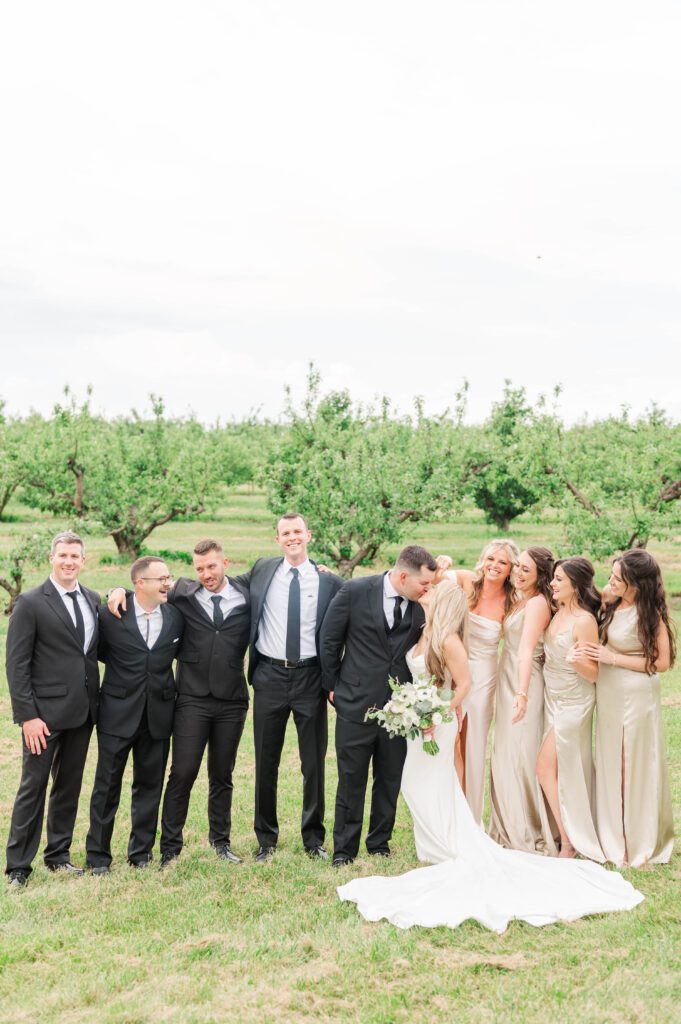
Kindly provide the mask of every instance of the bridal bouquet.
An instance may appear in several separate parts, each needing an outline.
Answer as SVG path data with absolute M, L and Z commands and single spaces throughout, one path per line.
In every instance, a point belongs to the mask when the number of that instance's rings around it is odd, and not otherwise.
M 390 737 L 399 736 L 415 739 L 421 734 L 421 730 L 453 720 L 454 714 L 450 709 L 450 701 L 441 699 L 439 689 L 434 682 L 411 682 L 402 684 L 390 677 L 389 684 L 392 691 L 392 696 L 382 709 L 370 708 L 365 715 L 365 721 L 374 720 L 387 731 Z M 434 755 L 440 751 L 436 740 L 424 740 L 423 748 L 426 753 Z

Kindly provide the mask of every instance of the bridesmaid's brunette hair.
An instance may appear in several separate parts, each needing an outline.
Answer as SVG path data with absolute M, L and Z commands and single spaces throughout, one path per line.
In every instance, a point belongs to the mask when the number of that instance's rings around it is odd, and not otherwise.
M 536 567 L 537 575 L 536 587 L 538 593 L 542 595 L 546 600 L 550 610 L 554 609 L 553 595 L 550 584 L 553 577 L 555 561 L 553 553 L 547 548 L 542 546 L 532 546 L 525 549 L 525 553 L 530 557 Z
M 516 566 L 520 552 L 515 542 L 509 539 L 496 539 L 491 541 L 484 547 L 476 566 L 474 578 L 472 582 L 472 590 L 469 600 L 469 609 L 474 609 L 479 602 L 484 583 L 484 560 L 490 554 L 501 549 L 505 550 L 512 566 Z M 505 602 L 504 607 L 504 618 L 510 613 L 517 602 L 517 592 L 512 582 L 512 572 L 504 583 Z
M 554 570 L 561 567 L 576 591 L 578 606 L 589 612 L 598 620 L 601 604 L 601 596 L 594 583 L 595 570 L 592 564 L 587 558 L 576 556 L 556 561 Z
M 446 579 L 430 590 L 430 601 L 426 611 L 426 621 L 424 629 L 425 647 L 425 664 L 430 677 L 435 677 L 436 685 L 440 687 L 451 679 L 445 660 L 444 647 L 446 639 L 453 634 L 459 635 L 467 654 L 469 649 L 468 638 L 468 602 L 464 591 L 454 580 Z
M 643 549 L 631 549 L 613 560 L 619 564 L 622 581 L 635 589 L 635 605 L 638 616 L 638 632 L 646 663 L 646 671 L 650 676 L 655 673 L 655 664 L 659 655 L 658 638 L 659 625 L 662 621 L 668 634 L 670 651 L 670 667 L 674 664 L 676 657 L 676 644 L 675 631 L 670 619 L 665 590 L 659 565 L 653 556 Z M 608 630 L 614 615 L 622 600 L 618 598 L 605 606 L 600 626 L 601 641 L 607 644 Z

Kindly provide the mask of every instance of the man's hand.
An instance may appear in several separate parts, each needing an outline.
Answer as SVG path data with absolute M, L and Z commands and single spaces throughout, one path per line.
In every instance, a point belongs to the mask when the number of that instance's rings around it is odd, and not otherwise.
M 33 755 L 40 755 L 42 751 L 47 748 L 46 737 L 51 735 L 50 731 L 44 721 L 39 718 L 28 720 L 22 724 L 22 729 L 26 745 Z
M 329 691 L 328 693 L 328 697 L 329 701 L 333 706 L 334 702 L 334 691 Z
M 127 612 L 127 603 L 124 588 L 113 588 L 108 597 L 107 606 L 110 612 L 117 618 L 121 618 L 120 609 Z

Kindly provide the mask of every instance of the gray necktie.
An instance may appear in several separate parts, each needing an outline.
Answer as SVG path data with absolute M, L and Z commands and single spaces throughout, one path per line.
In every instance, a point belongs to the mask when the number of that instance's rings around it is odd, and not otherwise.
M 214 595 L 210 597 L 213 604 L 213 622 L 216 628 L 220 628 L 224 621 L 224 617 L 221 606 L 221 599 L 220 595 Z
M 286 660 L 290 662 L 300 662 L 300 589 L 299 572 L 298 568 L 292 568 L 288 599 L 286 646 Z

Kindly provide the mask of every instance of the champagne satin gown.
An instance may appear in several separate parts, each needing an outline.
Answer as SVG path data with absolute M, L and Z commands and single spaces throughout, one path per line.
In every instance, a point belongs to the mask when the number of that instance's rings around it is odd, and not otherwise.
M 470 611 L 469 616 L 469 667 L 471 679 L 471 689 L 462 703 L 462 715 L 467 718 L 465 748 L 465 795 L 476 822 L 481 824 L 484 804 L 485 762 L 488 736 L 494 709 L 498 663 L 498 650 L 501 633 L 501 623 Z
M 633 909 L 644 897 L 618 873 L 584 860 L 559 860 L 501 848 L 475 823 L 461 789 L 453 761 L 457 723 L 437 725 L 435 735 L 441 751 L 435 756 L 425 754 L 421 737 L 408 741 L 401 789 L 413 817 L 417 858 L 432 864 L 400 875 L 357 877 L 336 889 L 341 900 L 354 902 L 363 917 L 372 922 L 384 918 L 400 928 L 446 926 L 452 928 L 471 918 L 497 933 L 503 933 L 512 919 L 519 919 L 537 927 L 560 921 L 572 921 L 584 915 Z M 423 656 L 408 653 L 407 660 L 414 679 L 428 679 Z
M 545 855 L 555 855 L 557 850 L 552 833 L 551 820 L 536 774 L 536 763 L 544 732 L 544 708 L 543 643 L 541 638 L 534 651 L 526 713 L 519 722 L 512 724 L 514 696 L 519 687 L 519 651 L 525 618 L 525 607 L 511 613 L 504 622 L 504 644 L 499 664 L 496 694 L 496 713 L 492 754 L 490 791 L 491 811 L 489 834 L 497 843 L 507 848 Z
M 545 727 L 544 738 L 554 727 L 558 765 L 558 791 L 561 815 L 566 832 L 575 850 L 583 856 L 601 862 L 606 860 L 596 834 L 594 807 L 595 797 L 594 766 L 592 748 L 592 727 L 597 687 L 580 676 L 565 658 L 574 641 L 572 627 L 553 636 L 550 625 L 544 636 Z
M 600 664 L 597 690 L 596 763 L 597 795 L 597 832 L 606 859 L 618 865 L 642 866 L 647 863 L 666 863 L 670 860 L 673 844 L 672 806 L 661 715 L 660 682 L 658 674 L 651 676 L 616 666 Z M 644 657 L 638 633 L 638 618 L 636 606 L 615 611 L 608 633 L 608 646 L 618 654 Z M 622 797 L 622 761 L 624 757 L 624 797 Z

